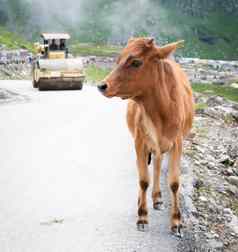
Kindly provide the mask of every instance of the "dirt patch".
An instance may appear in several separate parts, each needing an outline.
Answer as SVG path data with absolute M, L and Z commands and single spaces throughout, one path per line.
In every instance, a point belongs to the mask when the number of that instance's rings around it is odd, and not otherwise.
M 12 102 L 24 102 L 29 101 L 29 98 L 27 96 L 21 95 L 17 93 L 13 92 L 9 90 L 0 88 L 0 104 L 4 104 Z

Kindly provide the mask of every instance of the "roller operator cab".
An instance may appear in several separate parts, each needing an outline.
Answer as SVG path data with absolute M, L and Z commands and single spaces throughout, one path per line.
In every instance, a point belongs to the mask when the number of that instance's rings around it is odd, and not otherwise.
M 69 57 L 69 54 L 66 41 L 70 39 L 70 35 L 66 33 L 42 33 L 41 36 L 43 40 L 43 44 L 35 43 L 35 47 L 37 52 L 37 56 L 33 63 L 32 69 L 33 81 L 33 87 L 42 90 L 63 90 L 82 89 L 85 76 L 83 69 L 83 64 L 81 58 L 73 58 Z

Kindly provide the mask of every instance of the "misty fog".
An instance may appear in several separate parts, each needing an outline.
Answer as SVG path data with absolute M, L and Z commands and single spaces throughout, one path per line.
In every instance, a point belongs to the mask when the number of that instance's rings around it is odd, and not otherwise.
M 116 43 L 123 43 L 131 36 L 141 35 L 158 37 L 158 34 L 163 33 L 176 35 L 180 32 L 171 27 L 166 20 L 168 19 L 166 11 L 162 7 L 158 9 L 158 1 L 154 0 L 138 0 L 130 1 L 122 0 L 118 1 L 104 0 L 65 0 L 61 1 L 55 0 L 8 0 L 0 0 L 0 4 L 5 2 L 5 7 L 7 11 L 9 18 L 8 22 L 12 29 L 21 30 L 26 34 L 28 38 L 34 38 L 37 33 L 44 31 L 67 31 L 71 33 L 73 37 L 79 38 L 84 41 L 94 41 L 95 37 L 100 41 Z M 22 12 L 27 17 L 27 21 L 20 27 L 15 27 L 17 15 L 21 18 Z M 18 10 L 13 6 L 17 5 Z

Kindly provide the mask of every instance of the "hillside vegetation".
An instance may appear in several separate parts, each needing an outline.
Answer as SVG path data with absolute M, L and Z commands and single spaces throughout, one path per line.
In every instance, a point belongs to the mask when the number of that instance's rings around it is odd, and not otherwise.
M 0 0 L 0 24 L 9 30 L 25 36 L 32 41 L 38 39 L 40 31 L 68 31 L 72 36 L 72 48 L 75 52 L 90 53 L 100 54 L 99 49 L 112 52 L 116 48 L 101 46 L 107 44 L 123 46 L 129 37 L 134 36 L 154 36 L 159 44 L 164 44 L 179 39 L 185 39 L 186 43 L 185 49 L 181 52 L 184 56 L 217 59 L 238 59 L 238 0 L 215 0 L 211 1 L 207 0 L 139 0 L 132 1 L 122 0 L 70 0 L 66 1 L 46 0 L 39 1 L 33 0 Z M 89 47 L 92 43 L 100 46 L 93 47 Z
M 11 49 L 16 49 L 20 48 L 27 49 L 30 51 L 33 51 L 33 44 L 18 34 L 11 32 L 7 31 L 5 28 L 0 26 L 0 45 L 4 45 L 6 48 Z

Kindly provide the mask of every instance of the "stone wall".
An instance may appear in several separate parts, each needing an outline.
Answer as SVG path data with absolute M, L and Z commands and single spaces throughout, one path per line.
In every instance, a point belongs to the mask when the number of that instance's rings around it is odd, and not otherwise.
M 5 64 L 22 63 L 27 63 L 31 61 L 32 57 L 32 53 L 31 53 L 27 50 L 23 49 L 11 50 L 6 50 L 2 49 L 4 50 L 0 50 L 0 64 Z
M 28 51 L 23 49 L 13 50 L 7 50 L 3 49 L 1 50 L 0 51 L 0 79 L 29 79 L 31 74 L 31 65 L 33 54 Z
M 222 85 L 227 84 L 238 83 L 238 61 L 231 61 L 211 60 L 207 60 L 195 58 L 178 58 L 177 60 L 182 66 L 187 73 L 192 83 L 209 83 L 220 84 Z

